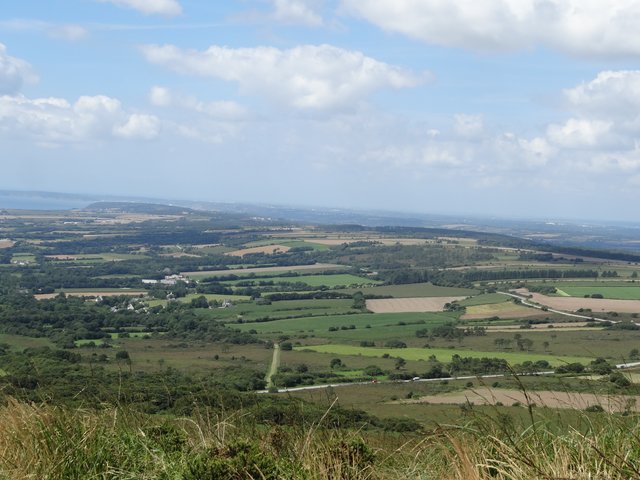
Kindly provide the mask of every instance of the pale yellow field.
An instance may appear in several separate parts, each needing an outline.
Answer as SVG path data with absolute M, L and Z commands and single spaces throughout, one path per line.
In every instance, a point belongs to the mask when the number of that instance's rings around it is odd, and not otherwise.
M 527 391 L 529 401 L 523 392 L 518 390 L 492 389 L 485 387 L 481 387 L 476 389 L 439 395 L 424 396 L 417 399 L 405 400 L 397 403 L 463 404 L 470 402 L 476 405 L 494 405 L 499 402 L 505 405 L 512 405 L 517 402 L 525 406 L 530 402 L 540 407 L 578 409 L 582 410 L 593 405 L 600 405 L 605 410 L 611 412 L 622 412 L 626 410 L 640 411 L 640 396 L 606 395 L 598 395 L 587 393 L 578 393 L 559 391 Z
M 461 318 L 465 320 L 469 320 L 487 318 L 497 316 L 501 318 L 517 318 L 535 316 L 541 314 L 540 310 L 516 305 L 511 302 L 507 302 L 503 303 L 470 306 L 466 308 L 466 313 Z
M 640 313 L 640 300 L 621 300 L 573 297 L 551 297 L 536 293 L 530 293 L 527 289 L 522 289 L 517 292 L 531 296 L 531 301 L 544 305 L 553 309 L 568 311 L 576 311 L 581 308 L 584 309 L 591 309 L 592 312 L 610 312 L 610 311 L 622 313 Z
M 12 240 L 8 239 L 0 239 L 0 249 L 9 248 L 13 246 L 14 244 L 14 242 Z
M 375 313 L 392 313 L 415 312 L 434 312 L 443 311 L 445 304 L 458 300 L 462 300 L 467 297 L 454 296 L 456 297 L 428 297 L 406 298 L 377 299 L 367 300 L 366 305 L 367 309 Z

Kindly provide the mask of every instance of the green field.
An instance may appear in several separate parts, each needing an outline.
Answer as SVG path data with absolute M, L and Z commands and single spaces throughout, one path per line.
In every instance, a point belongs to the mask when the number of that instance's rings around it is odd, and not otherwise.
M 471 296 L 479 293 L 478 290 L 463 288 L 437 286 L 430 283 L 418 283 L 414 284 L 377 286 L 366 288 L 350 288 L 339 291 L 347 293 L 354 293 L 360 290 L 363 294 L 370 295 L 391 296 L 397 298 L 428 297 L 459 296 Z
M 28 348 L 49 347 L 53 347 L 53 342 L 47 338 L 38 338 L 9 334 L 0 334 L 0 344 L 8 344 L 12 350 L 22 350 Z
M 347 286 L 352 285 L 380 284 L 382 282 L 349 274 L 336 274 L 334 275 L 304 275 L 280 277 L 263 277 L 252 279 L 256 282 L 267 282 L 271 281 L 275 283 L 304 283 L 312 287 L 325 286 L 332 288 L 341 285 Z M 250 279 L 240 279 L 238 280 L 220 282 L 225 285 L 233 286 Z
M 453 321 L 458 317 L 452 313 L 428 313 L 413 312 L 407 313 L 363 314 L 341 315 L 332 315 L 316 317 L 310 317 L 237 325 L 242 330 L 255 330 L 259 333 L 281 333 L 314 332 L 322 336 L 332 333 L 327 330 L 331 327 L 338 327 L 355 325 L 357 333 L 363 339 L 378 327 L 404 326 L 400 323 L 415 323 L 408 326 L 412 328 L 411 334 L 414 338 L 416 328 L 424 328 L 422 323 L 416 323 L 422 321 L 429 326 L 433 326 Z M 372 328 L 366 328 L 367 324 Z M 341 331 L 345 333 L 349 331 Z
M 386 354 L 393 357 L 399 357 L 412 361 L 428 360 L 430 356 L 434 355 L 439 362 L 450 362 L 452 355 L 457 354 L 462 357 L 483 358 L 502 358 L 511 364 L 520 364 L 527 361 L 547 360 L 551 365 L 556 366 L 576 362 L 587 364 L 593 359 L 588 357 L 566 356 L 554 356 L 550 355 L 512 352 L 478 351 L 455 349 L 409 348 L 376 348 L 329 344 L 323 345 L 296 347 L 296 350 L 307 350 L 334 355 L 359 355 L 371 357 L 381 357 Z
M 176 298 L 176 301 L 183 303 L 187 303 L 196 298 L 203 296 L 209 301 L 216 301 L 221 302 L 227 300 L 231 301 L 232 303 L 241 302 L 248 302 L 252 298 L 248 296 L 238 295 L 210 294 L 195 294 L 189 294 L 184 297 Z M 167 300 L 157 299 L 150 299 L 145 302 L 150 306 L 165 305 L 169 302 Z
M 561 291 L 559 293 L 561 296 L 563 292 L 572 297 L 583 297 L 587 295 L 590 296 L 593 294 L 601 294 L 604 298 L 609 299 L 636 300 L 640 300 L 640 285 L 636 286 L 613 286 L 598 284 L 600 285 L 588 286 L 580 286 L 558 285 L 556 288 Z
M 350 267 L 344 265 L 330 264 L 282 266 L 266 265 L 253 265 L 247 264 L 245 269 L 238 265 L 229 265 L 229 268 L 224 270 L 205 270 L 189 272 L 180 272 L 192 279 L 200 279 L 214 277 L 233 275 L 237 276 L 262 275 L 266 276 L 298 271 L 308 274 L 329 270 L 342 270 Z
M 467 307 L 483 305 L 496 304 L 507 302 L 511 300 L 510 296 L 494 293 L 492 294 L 484 294 L 480 295 L 457 302 L 461 305 Z
M 218 320 L 236 321 L 240 316 L 244 322 L 250 322 L 259 319 L 273 319 L 295 317 L 305 317 L 320 316 L 324 318 L 331 316 L 341 316 L 347 313 L 357 311 L 352 308 L 353 301 L 349 299 L 345 300 L 337 299 L 320 299 L 316 300 L 291 300 L 274 302 L 268 305 L 261 305 L 254 302 L 250 303 L 240 303 L 227 308 L 202 309 L 196 310 L 199 315 Z M 278 320 L 266 322 L 251 323 L 252 327 L 247 327 L 247 329 L 253 328 L 257 329 L 264 325 L 274 323 Z M 237 325 L 242 328 L 247 325 Z M 297 321 L 302 319 L 294 319 Z
M 249 242 L 244 244 L 244 248 L 249 248 L 273 245 L 281 245 L 286 246 L 291 248 L 302 247 L 310 247 L 314 250 L 318 251 L 322 251 L 329 250 L 330 246 L 322 244 L 316 243 L 311 242 L 303 240 L 293 240 L 285 238 L 281 239 L 274 238 L 272 239 L 261 240 Z

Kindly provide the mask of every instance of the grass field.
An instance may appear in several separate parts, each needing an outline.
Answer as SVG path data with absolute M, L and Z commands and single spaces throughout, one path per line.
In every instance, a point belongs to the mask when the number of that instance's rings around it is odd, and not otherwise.
M 282 273 L 297 271 L 306 271 L 311 272 L 316 271 L 335 270 L 348 268 L 347 266 L 334 264 L 314 264 L 310 265 L 278 266 L 248 268 L 242 269 L 235 268 L 224 270 L 207 270 L 186 272 L 182 272 L 182 275 L 195 279 L 200 279 L 210 277 L 233 275 L 240 276 Z
M 290 277 L 272 277 L 256 278 L 255 282 L 264 281 L 271 281 L 275 283 L 304 283 L 312 287 L 321 286 L 326 286 L 332 288 L 341 285 L 347 286 L 355 285 L 378 284 L 382 282 L 349 274 L 336 274 L 334 275 L 301 275 Z M 238 280 L 220 282 L 225 285 L 233 286 L 248 279 L 241 279 Z
M 596 286 L 557 286 L 560 294 L 563 292 L 572 297 L 584 297 L 585 295 L 600 294 L 607 299 L 634 300 L 640 300 L 640 284 L 636 286 L 612 286 L 600 284 Z
M 506 302 L 510 301 L 510 297 L 501 294 L 495 293 L 490 294 L 483 294 L 479 295 L 459 301 L 458 303 L 463 306 L 467 307 L 481 305 L 493 304 L 497 304 Z
M 439 313 L 392 313 L 388 314 L 372 314 L 332 315 L 309 318 L 310 317 L 237 325 L 239 329 L 246 330 L 254 329 L 260 333 L 283 333 L 316 332 L 318 336 L 336 332 L 328 332 L 328 328 L 355 325 L 359 336 L 365 339 L 378 327 L 404 326 L 404 324 L 422 321 L 423 324 L 406 325 L 413 329 L 411 335 L 415 338 L 415 329 L 423 328 L 424 324 L 433 325 L 439 325 L 456 319 L 455 314 Z M 383 335 L 388 334 L 388 330 L 384 330 Z
M 265 246 L 272 245 L 281 245 L 286 246 L 290 248 L 303 247 L 310 247 L 314 250 L 319 251 L 329 250 L 330 246 L 303 240 L 293 240 L 282 238 L 283 239 L 274 238 L 272 239 L 255 241 L 246 243 L 244 246 L 248 248 Z
M 0 334 L 0 344 L 5 344 L 9 345 L 11 349 L 20 351 L 26 348 L 49 347 L 53 347 L 53 343 L 47 338 L 38 338 L 9 334 Z
M 455 353 L 462 357 L 483 358 L 501 358 L 512 364 L 518 364 L 529 361 L 547 360 L 551 365 L 556 366 L 575 362 L 588 363 L 593 359 L 588 357 L 568 356 L 560 356 L 515 352 L 478 351 L 455 349 L 409 348 L 376 348 L 329 344 L 312 346 L 296 347 L 297 350 L 307 350 L 334 355 L 360 355 L 370 357 L 381 357 L 386 354 L 393 357 L 400 357 L 406 360 L 428 360 L 432 355 L 441 362 L 449 362 Z
M 140 260 L 149 258 L 148 256 L 137 254 L 116 253 L 106 252 L 107 253 L 93 254 L 83 254 L 61 255 L 49 255 L 45 257 L 49 260 L 57 262 L 86 263 L 95 263 L 119 261 L 130 260 Z
M 364 294 L 387 296 L 391 296 L 397 298 L 426 297 L 466 296 L 471 296 L 479 293 L 478 290 L 462 288 L 437 286 L 430 283 L 419 283 L 415 284 L 378 286 L 360 289 L 356 288 L 341 290 L 341 292 L 350 293 L 354 293 L 360 291 Z
M 244 322 L 250 322 L 257 319 L 273 319 L 293 317 L 318 316 L 325 318 L 329 316 L 342 315 L 355 311 L 352 307 L 352 300 L 320 299 L 316 300 L 291 300 L 274 302 L 268 305 L 262 305 L 254 303 L 240 303 L 224 309 L 198 309 L 197 313 L 208 318 L 219 320 L 237 320 L 240 316 Z M 254 328 L 258 330 L 265 322 L 259 323 L 250 323 L 248 329 Z M 268 325 L 276 322 L 269 321 Z M 293 319 L 297 321 L 302 319 Z
M 232 303 L 241 302 L 245 302 L 249 301 L 251 297 L 247 296 L 239 295 L 208 294 L 207 294 L 189 294 L 184 297 L 180 297 L 175 300 L 182 303 L 187 303 L 196 298 L 203 296 L 209 301 L 213 301 L 214 300 L 220 302 L 227 300 L 231 301 Z M 149 299 L 145 302 L 150 306 L 165 305 L 169 302 L 167 300 L 157 299 Z

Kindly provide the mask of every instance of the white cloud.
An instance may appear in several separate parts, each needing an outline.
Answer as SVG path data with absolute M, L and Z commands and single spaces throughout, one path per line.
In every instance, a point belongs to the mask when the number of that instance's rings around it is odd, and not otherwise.
M 357 51 L 350 51 L 328 45 L 305 45 L 286 50 L 271 47 L 235 48 L 213 46 L 204 51 L 184 50 L 172 45 L 149 45 L 141 48 L 148 62 L 166 67 L 178 73 L 204 76 L 238 83 L 243 92 L 262 95 L 279 105 L 287 106 L 298 109 L 316 111 L 351 107 L 379 88 L 406 88 L 416 86 L 424 80 L 424 76 L 416 75 L 401 68 L 380 62 Z
M 323 20 L 321 16 L 314 7 L 317 7 L 317 2 L 306 0 L 273 0 L 274 7 L 274 11 L 272 15 L 273 19 L 285 23 L 306 25 L 307 26 L 319 26 L 323 25 Z
M 131 114 L 124 124 L 114 126 L 113 132 L 116 136 L 128 139 L 142 139 L 149 140 L 158 136 L 160 129 L 160 122 L 158 118 L 152 115 L 142 114 Z
M 34 72 L 30 64 L 21 59 L 8 55 L 6 46 L 0 42 L 0 95 L 5 94 L 12 94 L 18 92 L 24 83 L 32 83 L 37 81 L 37 77 Z
M 480 115 L 458 114 L 454 116 L 454 129 L 458 135 L 471 138 L 476 137 L 482 134 L 484 129 L 483 117 Z
M 583 112 L 587 112 L 609 116 L 629 115 L 633 116 L 637 115 L 640 108 L 640 70 L 624 71 L 602 71 L 592 80 L 570 89 L 565 90 L 564 93 L 570 108 Z
M 182 12 L 182 8 L 180 4 L 177 0 L 97 0 L 104 3 L 111 3 L 118 6 L 133 9 L 145 14 L 150 15 L 155 14 L 170 17 L 180 15 Z
M 163 107 L 175 107 L 187 109 L 219 119 L 234 120 L 241 120 L 247 118 L 249 114 L 248 110 L 238 103 L 231 101 L 224 101 L 204 102 L 199 100 L 195 97 L 174 92 L 165 87 L 154 86 L 151 90 L 149 96 L 150 101 L 154 106 Z
M 640 55 L 640 37 L 637 26 L 640 22 L 640 0 L 611 0 L 606 2 L 599 0 L 460 0 L 453 1 L 433 0 L 342 0 L 343 11 L 356 15 L 390 32 L 397 32 L 430 43 L 479 51 L 510 51 L 543 46 L 582 56 Z
M 597 147 L 603 143 L 610 133 L 613 126 L 611 122 L 595 120 L 570 118 L 568 121 L 561 125 L 553 124 L 548 127 L 547 134 L 550 140 L 559 146 L 571 148 Z
M 93 96 L 82 96 L 73 105 L 63 98 L 45 98 L 29 99 L 22 95 L 14 96 L 0 96 L 0 133 L 11 136 L 12 138 L 21 137 L 33 139 L 38 142 L 49 144 L 78 143 L 99 140 L 106 140 L 113 136 L 131 139 L 149 139 L 157 136 L 159 128 L 159 120 L 153 116 L 126 112 L 117 99 L 101 95 Z

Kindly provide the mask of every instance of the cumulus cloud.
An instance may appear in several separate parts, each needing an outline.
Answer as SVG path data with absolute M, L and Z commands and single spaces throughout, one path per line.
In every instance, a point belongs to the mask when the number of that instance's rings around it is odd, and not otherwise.
M 97 0 L 104 3 L 111 3 L 118 6 L 136 10 L 144 14 L 151 15 L 160 15 L 170 17 L 180 15 L 182 12 L 182 8 L 180 4 L 177 0 Z
M 306 0 L 273 0 L 274 8 L 272 18 L 283 23 L 298 24 L 315 27 L 323 25 L 323 21 L 322 17 L 317 11 L 317 2 Z
M 598 0 L 484 0 L 480 2 L 473 0 L 446 1 L 438 0 L 342 0 L 342 7 L 344 11 L 362 18 L 389 32 L 396 32 L 430 43 L 479 51 L 509 51 L 543 46 L 582 56 L 640 55 L 640 37 L 637 33 L 637 26 L 640 22 L 640 2 L 636 0 L 613 0 L 606 2 Z
M 303 110 L 317 111 L 352 107 L 375 91 L 384 88 L 404 88 L 413 87 L 421 83 L 425 77 L 376 60 L 356 51 L 350 51 L 328 45 L 303 45 L 287 50 L 281 50 L 273 47 L 235 48 L 212 46 L 205 51 L 185 50 L 172 45 L 148 45 L 141 48 L 148 62 L 168 68 L 178 73 L 204 76 L 237 83 L 243 92 L 265 96 L 276 104 Z
M 160 128 L 160 122 L 158 118 L 152 115 L 142 114 L 131 114 L 124 124 L 113 126 L 113 132 L 116 136 L 128 139 L 144 139 L 149 140 L 154 138 L 159 134 Z
M 149 96 L 150 101 L 154 106 L 163 107 L 174 107 L 187 109 L 219 119 L 234 120 L 239 120 L 247 118 L 249 114 L 248 110 L 244 106 L 232 101 L 224 101 L 204 102 L 199 100 L 194 96 L 177 93 L 165 87 L 155 86 L 151 90 Z
M 49 144 L 75 143 L 119 137 L 130 139 L 151 139 L 159 134 L 159 120 L 154 116 L 125 112 L 119 100 L 103 95 L 80 97 L 73 105 L 63 98 L 44 98 L 30 99 L 22 95 L 12 96 L 0 96 L 0 133 L 18 137 L 31 138 L 39 142 Z
M 607 116 L 636 115 L 640 109 L 640 70 L 625 70 L 621 71 L 602 71 L 593 80 L 563 91 L 570 108 L 583 112 Z
M 553 124 L 548 127 L 547 134 L 552 142 L 563 147 L 576 148 L 596 147 L 602 144 L 611 132 L 612 123 L 598 120 L 582 119 L 571 118 L 562 125 Z
M 0 42 L 0 94 L 12 94 L 18 92 L 24 83 L 32 83 L 37 81 L 37 77 L 29 63 L 21 59 L 8 55 L 6 46 Z

